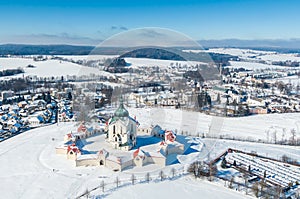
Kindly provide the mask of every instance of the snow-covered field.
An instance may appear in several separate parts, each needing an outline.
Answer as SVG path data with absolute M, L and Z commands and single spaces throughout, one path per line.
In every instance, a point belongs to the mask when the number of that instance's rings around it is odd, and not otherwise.
M 299 77 L 295 75 L 294 76 L 290 76 L 281 78 L 276 78 L 268 80 L 270 82 L 276 82 L 276 81 L 285 83 L 286 84 L 291 83 L 292 85 L 296 85 L 300 84 L 300 77 Z
M 187 198 L 192 199 L 197 198 L 226 199 L 228 198 L 233 199 L 237 199 L 252 198 L 236 191 L 230 190 L 221 185 L 215 183 L 211 183 L 206 181 L 201 181 L 195 182 L 194 179 L 184 178 L 179 180 L 171 181 L 165 181 L 149 185 L 145 183 L 134 186 L 127 186 L 123 188 L 116 192 L 113 192 L 108 198 L 118 199 L 119 198 L 126 198 L 139 199 L 137 198 L 149 199 L 158 198 L 156 199 L 171 198 Z
M 95 68 L 87 67 L 79 65 L 74 63 L 56 60 L 36 61 L 30 58 L 0 58 L 0 70 L 22 68 L 25 72 L 24 76 L 28 76 L 49 77 L 57 77 L 71 75 L 77 75 L 102 74 L 107 76 L 111 76 L 111 74 L 106 72 L 101 71 Z M 29 68 L 26 66 L 31 65 L 35 66 L 35 68 Z M 22 77 L 23 75 L 23 74 L 16 75 Z M 9 77 L 3 77 L 6 78 L 11 78 Z
M 1 163 L 0 177 L 1 197 L 6 198 L 73 198 L 83 193 L 88 188 L 92 188 L 97 187 L 102 180 L 113 185 L 115 177 L 119 176 L 122 184 L 122 179 L 129 179 L 133 172 L 140 179 L 144 178 L 146 172 L 150 172 L 152 177 L 158 174 L 159 170 L 152 165 L 148 165 L 142 168 L 134 168 L 126 170 L 121 173 L 116 173 L 102 167 L 73 167 L 72 161 L 68 161 L 65 157 L 55 154 L 55 147 L 59 145 L 63 138 L 64 134 L 75 128 L 74 123 L 62 124 L 54 125 L 31 130 L 0 143 L 0 165 Z M 149 184 L 132 185 L 128 185 L 124 182 L 122 187 L 118 189 L 106 190 L 105 195 L 109 198 L 116 198 L 126 196 L 130 196 L 140 198 L 139 196 L 147 197 L 154 196 L 158 198 L 162 198 L 166 196 L 177 198 L 177 196 L 186 195 L 190 198 L 196 198 L 200 194 L 206 198 L 217 198 L 218 194 L 222 198 L 246 198 L 246 197 L 234 191 L 221 187 L 217 184 L 213 184 L 206 182 L 201 182 L 187 181 L 186 176 L 173 181 L 167 180 L 161 183 L 156 181 Z M 286 154 L 299 159 L 300 148 L 274 145 L 267 145 L 234 141 L 203 139 L 204 145 L 197 157 L 205 158 L 209 152 L 211 157 L 217 155 L 225 150 L 229 147 L 240 148 L 247 151 L 255 150 L 259 153 L 266 153 L 270 156 L 276 156 Z M 159 195 L 152 195 L 151 190 L 157 190 L 160 186 L 162 188 Z M 101 190 L 96 190 L 92 195 L 102 194 Z M 179 170 L 184 165 L 173 165 Z M 174 186 L 176 187 L 176 191 L 168 192 Z M 167 169 L 164 173 L 170 173 Z
M 171 64 L 172 63 L 173 63 L 175 67 L 176 62 L 182 66 L 186 65 L 189 66 L 193 66 L 199 64 L 203 64 L 203 62 L 189 61 L 184 61 L 166 60 L 155 59 L 143 58 L 125 58 L 125 61 L 130 64 L 132 64 L 129 66 L 135 68 L 143 66 L 151 67 L 155 67 L 157 66 L 161 68 L 166 68 L 170 66 Z
M 0 70 L 23 68 L 26 74 L 19 74 L 15 76 L 22 77 L 23 75 L 27 76 L 48 77 L 57 77 L 70 75 L 88 75 L 92 74 L 109 76 L 113 76 L 112 74 L 104 71 L 100 71 L 99 69 L 90 67 L 83 66 L 78 64 L 66 61 L 54 60 L 49 59 L 44 61 L 35 61 L 30 57 L 23 58 L 19 57 L 14 57 L 10 58 L 0 58 Z M 203 63 L 202 62 L 188 61 L 160 60 L 156 59 L 138 58 L 125 58 L 126 62 L 130 64 L 130 67 L 136 68 L 141 66 L 154 67 L 159 66 L 157 67 L 165 68 L 170 67 L 171 63 L 175 65 L 177 63 L 183 66 L 185 65 L 189 66 Z M 109 56 L 105 55 L 89 55 L 87 56 L 58 56 L 60 57 L 69 59 L 75 61 L 82 60 L 86 61 L 93 60 L 102 60 L 108 58 L 113 58 L 118 55 L 113 55 Z M 28 65 L 32 65 L 36 67 L 33 68 L 29 68 Z M 3 77 L 2 78 L 7 79 L 12 77 Z
M 215 117 L 196 112 L 192 112 L 169 108 L 129 108 L 129 112 L 133 115 L 135 115 L 143 127 L 158 124 L 163 128 L 170 129 L 177 129 L 179 133 L 188 131 L 189 134 L 196 135 L 209 132 L 217 136 L 223 135 L 223 136 L 239 138 L 248 138 L 254 140 L 258 140 L 258 139 L 271 141 L 274 132 L 276 132 L 279 141 L 282 137 L 285 130 L 284 138 L 288 138 L 291 136 L 290 131 L 291 129 L 295 129 L 299 138 L 300 134 L 300 113 L 275 114 L 259 115 L 255 115 L 246 117 L 230 118 Z M 269 133 L 269 137 L 267 137 L 267 130 Z
M 265 64 L 253 62 L 236 61 L 229 61 L 230 64 L 231 65 L 226 67 L 231 68 L 244 68 L 250 70 L 268 69 L 292 69 L 292 67 L 286 67 L 280 66 L 269 64 Z
M 120 56 L 118 55 L 57 55 L 57 57 L 60 57 L 68 59 L 75 61 L 84 60 L 99 60 L 110 59 Z
M 207 50 L 183 50 L 187 52 L 192 52 L 196 53 L 200 52 L 213 53 L 224 54 L 228 54 L 233 56 L 237 56 L 244 59 L 249 59 L 254 57 L 252 56 L 259 56 L 272 55 L 276 54 L 276 52 L 268 51 L 263 51 L 248 49 L 230 48 L 211 48 Z
M 279 53 L 272 51 L 264 51 L 248 49 L 230 48 L 211 48 L 207 50 L 185 50 L 183 51 L 196 53 L 199 52 L 213 53 L 224 54 L 228 54 L 233 56 L 237 56 L 242 59 L 251 60 L 256 60 L 275 61 L 300 61 L 300 57 L 296 56 L 298 55 L 294 53 L 285 54 L 287 53 Z
M 262 60 L 271 61 L 300 61 L 300 56 L 299 58 L 296 54 L 292 54 L 292 53 L 290 54 L 269 54 L 260 56 L 258 57 Z

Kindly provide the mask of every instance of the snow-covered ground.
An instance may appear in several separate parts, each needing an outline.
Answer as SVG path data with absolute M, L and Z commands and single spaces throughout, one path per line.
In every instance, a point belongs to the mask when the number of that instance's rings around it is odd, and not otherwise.
M 290 76 L 281 78 L 276 78 L 268 80 L 270 82 L 276 82 L 276 81 L 285 83 L 286 84 L 291 83 L 292 85 L 296 85 L 300 84 L 300 77 L 299 77 L 295 75 L 294 76 Z
M 254 56 L 272 55 L 276 54 L 276 52 L 268 51 L 263 51 L 248 49 L 230 48 L 211 48 L 207 50 L 183 50 L 187 52 L 192 52 L 196 53 L 200 52 L 213 53 L 224 54 L 228 54 L 233 56 L 237 56 L 244 59 L 253 59 Z
M 265 64 L 253 62 L 237 61 L 229 61 L 230 65 L 231 66 L 227 66 L 227 68 L 244 68 L 250 70 L 268 69 L 293 69 L 292 67 L 288 67 L 275 65 L 269 64 Z
M 242 59 L 249 60 L 263 60 L 272 62 L 273 61 L 300 61 L 300 57 L 298 57 L 298 55 L 294 53 L 280 53 L 272 51 L 265 51 L 248 49 L 230 48 L 211 48 L 207 50 L 185 50 L 183 51 L 196 53 L 199 52 L 213 53 L 224 54 L 228 54 L 233 56 L 237 56 Z
M 235 162 L 238 167 L 242 168 L 246 170 L 247 170 L 249 165 L 251 165 L 252 174 L 253 173 L 259 176 L 264 176 L 264 172 L 266 175 L 266 179 L 271 182 L 282 185 L 286 187 L 292 182 L 296 182 L 300 180 L 300 168 L 296 166 L 290 165 L 287 166 L 287 164 L 271 160 L 269 160 L 262 158 L 241 153 L 231 152 L 233 153 L 228 153 L 226 156 L 226 160 L 232 164 Z
M 291 54 L 281 54 L 277 53 L 279 54 L 269 54 L 260 56 L 258 57 L 262 60 L 271 61 L 300 61 L 300 57 L 297 56 L 297 54 L 289 53 Z
M 15 57 L 13 58 L 0 58 L 0 70 L 22 68 L 25 72 L 24 76 L 28 76 L 49 77 L 57 77 L 71 75 L 81 75 L 98 74 L 98 75 L 102 74 L 108 76 L 112 76 L 111 74 L 100 70 L 95 68 L 87 67 L 79 65 L 74 63 L 56 60 L 36 61 L 35 61 L 31 58 L 19 58 Z M 35 68 L 29 68 L 26 66 L 31 65 L 35 66 Z M 23 75 L 23 74 L 16 75 L 22 77 Z M 11 78 L 9 77 L 3 77 L 6 78 Z
M 295 129 L 299 138 L 300 134 L 300 113 L 275 114 L 259 115 L 255 115 L 246 117 L 228 118 L 210 116 L 202 113 L 186 111 L 169 108 L 129 108 L 129 112 L 133 115 L 137 117 L 142 126 L 149 126 L 158 124 L 163 128 L 177 130 L 179 134 L 187 132 L 192 135 L 196 135 L 209 132 L 213 135 L 218 136 L 222 135 L 227 137 L 244 138 L 248 138 L 254 140 L 259 140 L 257 139 L 272 141 L 275 131 L 278 142 L 283 136 L 287 139 L 291 137 L 290 130 Z
M 84 60 L 99 60 L 110 59 L 120 56 L 118 55 L 57 55 L 55 56 L 60 57 L 68 59 L 75 61 Z
M 129 198 L 136 199 L 140 198 L 147 199 L 151 199 L 155 198 L 159 199 L 168 198 L 188 198 L 192 199 L 197 198 L 226 199 L 228 198 L 233 199 L 237 199 L 252 198 L 236 191 L 230 190 L 221 185 L 215 183 L 211 183 L 206 181 L 197 181 L 196 183 L 194 179 L 187 178 L 183 178 L 178 180 L 172 181 L 167 180 L 162 182 L 151 184 L 150 186 L 146 183 L 141 184 L 134 186 L 127 186 L 124 188 L 120 188 L 117 192 L 113 192 L 108 198 L 118 199 L 119 198 Z
M 187 183 L 185 177 L 172 181 L 166 181 L 161 183 L 156 181 L 149 184 L 136 185 L 137 189 L 125 184 L 124 179 L 130 179 L 131 174 L 135 173 L 138 179 L 143 179 L 146 172 L 150 172 L 152 177 L 157 176 L 160 169 L 149 165 L 142 168 L 130 168 L 121 173 L 115 173 L 103 167 L 74 167 L 71 161 L 62 156 L 55 154 L 55 147 L 60 144 L 65 134 L 75 129 L 74 123 L 61 123 L 58 125 L 52 125 L 31 130 L 0 143 L 0 165 L 1 163 L 0 175 L 1 197 L 6 198 L 73 198 L 83 193 L 88 188 L 93 188 L 98 186 L 103 179 L 107 183 L 113 183 L 116 176 L 120 177 L 121 182 L 124 181 L 123 188 L 105 192 L 108 197 L 116 198 L 125 195 L 135 197 L 137 193 L 142 192 L 141 189 L 146 191 L 140 195 L 146 197 L 151 190 L 155 190 L 159 187 L 164 187 L 161 192 L 161 196 L 169 196 L 176 197 L 180 193 L 189 195 L 189 198 L 197 198 L 201 192 L 205 198 L 216 198 L 218 195 L 208 195 L 214 190 L 218 189 L 218 194 L 224 198 L 230 197 L 239 198 L 246 197 L 234 191 L 220 187 L 216 184 L 211 184 L 207 182 L 197 182 L 191 181 Z M 272 145 L 232 141 L 203 139 L 203 146 L 199 152 L 195 152 L 198 158 L 205 158 L 209 153 L 211 157 L 218 155 L 229 147 L 238 148 L 247 151 L 251 151 L 255 150 L 259 153 L 266 153 L 270 157 L 279 156 L 286 154 L 294 158 L 300 159 L 300 149 L 295 147 Z M 172 186 L 176 186 L 176 192 L 172 193 L 167 192 Z M 179 170 L 185 165 L 177 164 L 173 166 Z M 101 194 L 101 191 L 97 190 L 91 193 L 95 195 Z M 169 175 L 171 166 L 166 168 L 165 173 Z M 198 138 L 190 142 L 199 142 Z M 189 161 L 194 161 L 194 158 Z
M 176 62 L 182 66 L 186 65 L 189 66 L 193 66 L 199 64 L 203 64 L 203 62 L 189 61 L 184 61 L 166 60 L 157 59 L 141 58 L 125 58 L 125 61 L 130 64 L 132 64 L 129 66 L 135 68 L 143 66 L 151 67 L 155 67 L 157 66 L 161 68 L 166 68 L 170 66 L 171 64 L 172 63 L 173 63 L 175 67 Z

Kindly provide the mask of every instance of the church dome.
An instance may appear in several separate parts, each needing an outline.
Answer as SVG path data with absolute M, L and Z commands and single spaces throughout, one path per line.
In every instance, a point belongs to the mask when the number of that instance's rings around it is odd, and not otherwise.
M 129 113 L 124 107 L 122 98 L 121 97 L 120 104 L 119 108 L 115 111 L 114 116 L 117 117 L 128 117 L 129 115 Z

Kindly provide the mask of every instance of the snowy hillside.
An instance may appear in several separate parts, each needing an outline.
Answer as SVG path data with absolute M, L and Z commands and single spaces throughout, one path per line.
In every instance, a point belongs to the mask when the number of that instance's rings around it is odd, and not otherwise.
M 268 69 L 282 69 L 283 67 L 283 66 L 274 65 L 270 64 L 266 64 L 253 62 L 237 61 L 229 61 L 230 65 L 231 66 L 227 66 L 227 68 L 244 68 L 250 70 Z M 285 69 L 292 68 L 290 67 L 284 67 Z
M 279 140 L 284 135 L 281 135 L 285 132 L 286 139 L 290 137 L 290 130 L 294 128 L 299 136 L 300 124 L 299 113 L 276 114 L 264 115 L 257 115 L 246 117 L 230 118 L 214 117 L 201 113 L 184 111 L 176 109 L 160 108 L 145 108 L 143 109 L 129 108 L 130 112 L 137 117 L 142 125 L 148 126 L 158 124 L 164 128 L 177 129 L 179 133 L 182 131 L 195 135 L 209 132 L 209 128 L 213 129 L 214 127 L 220 126 L 220 130 L 213 133 L 218 136 L 222 135 L 226 137 L 247 138 L 254 140 L 262 139 L 263 140 L 269 139 L 270 142 L 275 131 Z M 267 132 L 269 132 L 269 138 L 267 138 Z
M 171 198 L 191 198 L 189 199 L 198 198 L 203 198 L 226 199 L 241 199 L 252 198 L 241 193 L 228 189 L 221 185 L 217 185 L 206 181 L 199 181 L 195 183 L 194 180 L 188 179 L 181 179 L 174 181 L 165 181 L 161 183 L 155 183 L 150 185 L 146 184 L 140 184 L 136 186 L 129 186 L 122 188 L 118 191 L 112 193 L 108 198 L 116 199 L 121 198 L 132 198 L 136 199 L 138 198 L 149 199 L 158 198 L 156 199 Z M 158 190 L 160 191 L 153 191 Z
M 6 198 L 73 198 L 83 193 L 88 188 L 98 187 L 101 180 L 113 183 L 106 188 L 108 189 L 114 186 L 113 182 L 116 176 L 119 176 L 122 184 L 122 179 L 130 179 L 131 174 L 134 172 L 139 179 L 143 179 L 146 172 L 150 172 L 152 177 L 158 174 L 158 170 L 151 165 L 140 168 L 128 169 L 121 173 L 116 173 L 103 167 L 75 167 L 72 163 L 61 156 L 55 154 L 55 148 L 62 140 L 65 133 L 75 129 L 74 123 L 65 124 L 61 123 L 58 125 L 53 125 L 32 130 L 19 135 L 1 143 L 0 148 L 0 162 L 1 166 L 0 175 L 1 197 Z M 178 196 L 191 196 L 188 198 L 193 198 L 200 194 L 206 198 L 246 198 L 247 197 L 239 193 L 208 182 L 197 182 L 184 178 L 180 178 L 174 181 L 154 182 L 147 184 L 141 184 L 133 186 L 124 184 L 120 189 L 107 190 L 108 198 L 131 197 L 136 198 L 154 196 L 157 198 L 163 198 L 167 196 L 174 198 Z M 199 157 L 205 157 L 209 151 L 212 156 L 217 155 L 230 147 L 240 147 L 247 150 L 256 150 L 260 153 L 266 153 L 270 156 L 276 156 L 284 154 L 293 155 L 299 154 L 297 148 L 270 145 L 266 146 L 261 144 L 231 141 L 217 141 L 209 140 L 202 140 L 205 144 L 203 149 L 199 153 Z M 160 189 L 159 195 L 153 195 L 152 190 Z M 100 190 L 96 190 L 92 195 L 97 195 L 102 194 Z M 183 166 L 177 165 L 173 165 L 179 170 Z M 167 167 L 165 173 L 169 173 Z M 169 192 L 170 188 L 175 191 Z
M 112 74 L 101 71 L 97 70 L 99 69 L 88 67 L 82 66 L 74 63 L 63 61 L 56 60 L 36 61 L 30 58 L 0 58 L 0 70 L 22 68 L 25 72 L 24 76 L 32 76 L 45 77 L 75 75 L 83 74 L 87 75 L 92 74 L 104 74 L 108 76 Z M 34 67 L 32 68 L 26 67 L 29 65 L 33 65 Z M 23 76 L 23 74 L 19 74 L 18 76 Z
M 129 66 L 135 68 L 141 66 L 145 66 L 152 67 L 157 66 L 162 68 L 166 68 L 171 65 L 171 63 L 175 65 L 177 63 L 182 65 L 186 65 L 189 66 L 203 63 L 202 62 L 190 61 L 184 61 L 166 60 L 155 59 L 141 58 L 125 58 L 126 62 L 132 65 Z

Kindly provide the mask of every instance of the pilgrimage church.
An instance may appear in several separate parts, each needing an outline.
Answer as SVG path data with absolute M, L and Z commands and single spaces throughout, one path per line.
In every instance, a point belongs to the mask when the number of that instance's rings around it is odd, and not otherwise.
M 114 115 L 107 123 L 107 141 L 111 144 L 113 148 L 121 150 L 128 151 L 132 149 L 132 148 L 136 146 L 137 129 L 137 125 L 138 123 L 136 120 L 129 116 L 129 112 L 125 109 L 123 104 L 123 100 L 121 97 L 119 108 L 115 111 Z
M 68 160 L 73 160 L 76 166 L 104 166 L 116 171 L 121 171 L 126 168 L 134 166 L 141 167 L 148 164 L 155 164 L 162 167 L 166 166 L 168 156 L 171 154 L 182 154 L 184 151 L 184 145 L 176 141 L 176 135 L 173 131 L 167 130 L 163 130 L 157 125 L 153 129 L 151 126 L 150 134 L 148 134 L 149 139 L 157 139 L 157 144 L 147 144 L 143 143 L 144 145 L 139 148 L 137 146 L 137 135 L 141 129 L 137 130 L 139 125 L 136 119 L 131 118 L 128 111 L 125 108 L 121 97 L 119 107 L 114 113 L 114 115 L 106 122 L 106 126 L 100 134 L 87 127 L 84 122 L 81 123 L 76 132 L 67 133 L 64 138 L 63 145 L 56 147 L 56 153 L 59 154 L 65 155 Z M 82 143 L 93 143 L 91 144 L 82 145 Z

